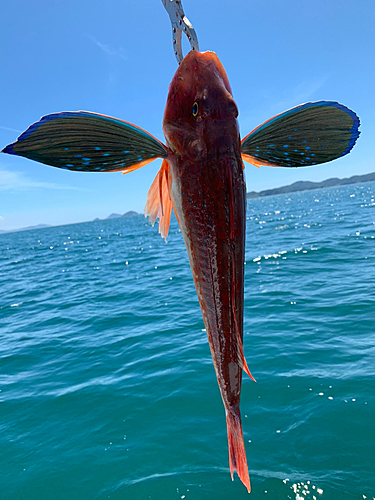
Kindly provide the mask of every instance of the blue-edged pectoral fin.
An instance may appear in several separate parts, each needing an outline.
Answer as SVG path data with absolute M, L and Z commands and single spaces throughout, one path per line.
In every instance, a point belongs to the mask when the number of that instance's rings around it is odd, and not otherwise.
M 319 101 L 306 103 L 286 111 L 270 119 L 255 129 L 242 140 L 241 147 L 242 159 L 257 166 L 270 166 L 293 167 L 310 166 L 334 160 L 349 153 L 353 147 L 360 133 L 358 129 L 360 124 L 358 116 L 350 109 L 336 102 L 330 101 Z
M 168 151 L 164 145 L 150 134 L 136 126 L 124 121 L 104 115 L 83 111 L 64 112 L 47 115 L 32 125 L 13 143 L 7 146 L 2 152 L 25 157 L 42 163 L 60 168 L 76 171 L 97 172 L 123 171 L 125 173 L 137 169 L 159 157 L 164 158 L 168 157 Z

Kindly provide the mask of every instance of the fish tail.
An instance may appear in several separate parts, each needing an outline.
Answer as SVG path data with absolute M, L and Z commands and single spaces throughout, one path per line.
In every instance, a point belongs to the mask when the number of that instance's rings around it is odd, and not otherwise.
M 250 481 L 247 463 L 242 430 L 241 419 L 239 409 L 234 413 L 226 410 L 226 417 L 228 438 L 229 458 L 230 472 L 233 481 L 233 474 L 235 470 L 243 484 L 245 485 L 249 493 L 251 490 Z

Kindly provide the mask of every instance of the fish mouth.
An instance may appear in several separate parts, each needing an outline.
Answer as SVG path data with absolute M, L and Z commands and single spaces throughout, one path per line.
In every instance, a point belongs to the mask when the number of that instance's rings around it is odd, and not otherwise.
M 180 68 L 182 72 L 187 69 L 197 71 L 199 67 L 199 72 L 206 72 L 210 73 L 214 72 L 222 81 L 224 86 L 228 92 L 232 95 L 232 91 L 229 82 L 226 72 L 221 62 L 215 52 L 211 51 L 199 52 L 192 50 L 186 55 L 181 64 L 178 70 L 179 72 Z

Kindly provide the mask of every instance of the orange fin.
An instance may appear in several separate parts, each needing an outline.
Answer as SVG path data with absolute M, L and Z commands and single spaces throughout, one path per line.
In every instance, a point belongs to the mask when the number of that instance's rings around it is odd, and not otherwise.
M 243 369 L 250 377 L 254 382 L 256 382 L 255 378 L 251 374 L 248 367 L 244 354 L 243 344 L 242 337 L 240 332 L 239 325 L 237 320 L 237 316 L 235 300 L 235 284 L 233 283 L 231 295 L 232 295 L 232 312 L 234 320 L 236 332 L 237 348 L 237 362 L 241 369 Z M 235 272 L 235 263 L 232 258 L 232 275 L 234 280 Z
M 238 336 L 237 338 L 237 360 L 238 364 L 247 374 L 255 383 L 256 381 L 255 379 L 250 372 L 244 355 L 243 348 L 243 344 L 240 338 Z
M 121 167 L 118 171 L 122 171 L 123 174 L 125 174 L 136 170 L 153 161 L 154 161 L 154 158 L 153 158 L 135 164 L 129 167 L 125 170 L 124 171 Z
M 159 232 L 166 241 L 169 230 L 172 207 L 172 203 L 169 192 L 170 186 L 169 164 L 164 159 L 162 165 L 153 182 L 148 192 L 146 205 L 145 208 L 145 216 L 150 216 L 148 217 L 153 226 L 157 218 L 159 218 Z
M 243 161 L 247 161 L 246 162 L 251 164 L 256 167 L 259 168 L 262 166 L 275 166 L 275 164 L 268 163 L 267 161 L 260 161 L 258 160 L 253 156 L 246 154 L 242 153 L 241 156 Z
M 236 415 L 226 410 L 226 416 L 228 440 L 229 458 L 230 471 L 232 480 L 234 471 L 236 471 L 240 479 L 250 494 L 251 488 L 244 444 L 242 429 L 240 414 L 238 408 Z

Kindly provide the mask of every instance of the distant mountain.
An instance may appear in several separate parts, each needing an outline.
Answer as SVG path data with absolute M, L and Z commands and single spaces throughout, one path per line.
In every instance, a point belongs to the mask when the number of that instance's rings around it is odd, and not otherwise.
M 133 211 L 129 211 L 124 214 L 120 214 L 114 213 L 110 214 L 105 220 L 121 218 L 133 217 L 131 216 L 139 215 L 137 212 Z M 99 219 L 94 219 L 97 220 L 101 220 Z
M 16 229 L 10 230 L 0 230 L 0 233 L 6 233 L 13 232 L 24 231 L 28 230 L 44 228 L 48 227 L 52 227 L 52 226 L 45 224 L 37 224 L 39 225 L 25 227 L 23 228 Z
M 140 215 L 137 212 L 133 211 L 129 211 L 125 213 L 125 215 L 124 213 L 122 217 L 124 218 L 131 217 L 138 215 Z
M 338 178 L 331 178 L 321 182 L 301 181 L 296 182 L 290 185 L 280 187 L 280 188 L 265 190 L 258 192 L 253 191 L 247 193 L 247 198 L 249 199 L 280 194 L 317 189 L 322 188 L 340 186 L 375 181 L 375 172 L 369 174 L 353 176 L 349 178 L 340 179 Z M 129 211 L 124 214 L 111 213 L 106 219 L 95 218 L 94 221 L 107 220 L 121 218 L 127 218 L 139 215 L 136 211 Z M 9 230 L 0 230 L 0 234 L 12 232 L 52 227 L 51 225 L 43 224 L 39 224 L 34 226 L 29 226 L 24 228 Z
M 139 215 L 137 212 L 133 211 L 129 211 L 122 215 L 120 214 L 113 213 L 110 215 L 105 219 L 100 219 L 98 218 L 94 219 L 95 222 L 98 221 L 114 219 L 121 218 L 127 218 Z M 14 232 L 29 230 L 35 229 L 39 229 L 49 227 L 53 227 L 53 226 L 45 224 L 38 224 L 40 225 L 31 226 L 23 228 L 8 230 L 0 230 L 0 234 Z
M 108 217 L 107 216 L 105 220 L 112 219 L 121 218 L 122 216 L 121 214 L 114 213 L 110 214 Z
M 252 191 L 247 193 L 247 199 L 273 195 L 278 194 L 290 193 L 295 192 L 322 188 L 340 186 L 359 183 L 375 181 L 375 172 L 370 174 L 353 176 L 349 178 L 340 179 L 338 178 L 331 178 L 321 182 L 299 181 L 289 185 L 278 188 L 266 190 L 259 192 Z

